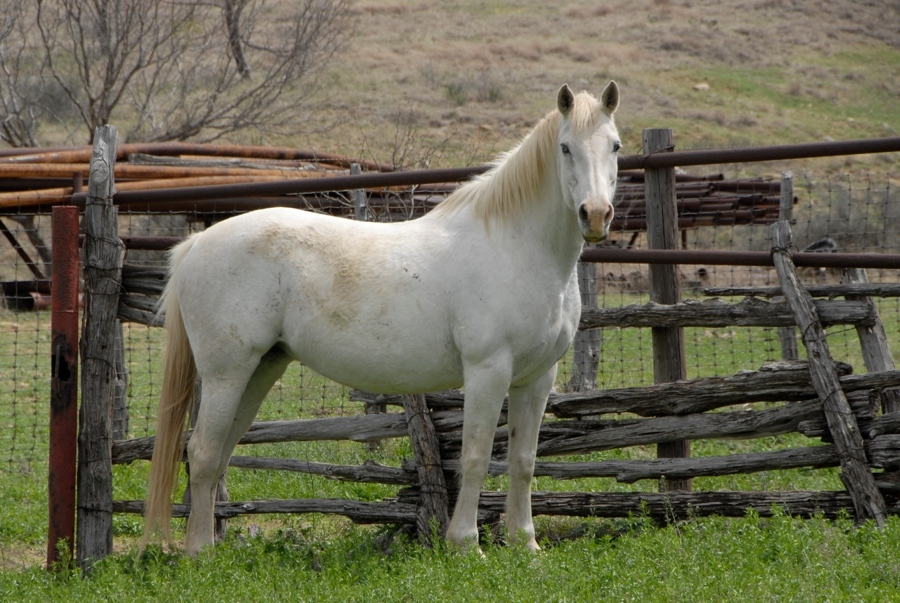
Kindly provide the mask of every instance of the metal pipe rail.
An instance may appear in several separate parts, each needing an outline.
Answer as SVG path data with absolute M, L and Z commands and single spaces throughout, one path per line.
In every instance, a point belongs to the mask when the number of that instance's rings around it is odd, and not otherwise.
M 491 166 L 470 167 L 382 173 L 365 173 L 358 175 L 323 178 L 299 179 L 269 182 L 204 186 L 147 191 L 121 191 L 114 194 L 113 202 L 117 204 L 130 203 L 149 203 L 171 201 L 193 201 L 253 196 L 267 196 L 291 194 L 306 194 L 322 192 L 393 186 L 407 186 L 464 181 L 487 171 Z M 863 154 L 898 152 L 900 148 L 900 137 L 740 148 L 685 151 L 619 157 L 619 169 L 633 169 L 768 161 Z M 74 193 L 71 203 L 83 206 L 86 198 L 85 193 Z

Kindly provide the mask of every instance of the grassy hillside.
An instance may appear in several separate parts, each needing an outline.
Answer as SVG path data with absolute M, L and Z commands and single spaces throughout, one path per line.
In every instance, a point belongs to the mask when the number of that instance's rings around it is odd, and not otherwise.
M 451 1 L 440 3 L 407 0 L 359 1 L 358 31 L 346 53 L 334 63 L 321 84 L 329 108 L 318 115 L 322 122 L 339 121 L 338 127 L 326 133 L 297 132 L 280 141 L 399 161 L 410 166 L 474 163 L 510 146 L 553 106 L 555 92 L 564 81 L 576 88 L 598 91 L 612 77 L 623 87 L 618 119 L 627 152 L 639 152 L 642 127 L 673 127 L 679 148 L 785 143 L 897 135 L 900 130 L 900 5 L 889 0 L 865 2 L 744 0 L 740 2 L 647 0 L 599 2 L 592 0 L 556 3 L 527 0 L 505 2 Z M 873 160 L 888 172 L 897 159 L 888 157 Z M 842 161 L 829 160 L 826 169 L 846 168 Z

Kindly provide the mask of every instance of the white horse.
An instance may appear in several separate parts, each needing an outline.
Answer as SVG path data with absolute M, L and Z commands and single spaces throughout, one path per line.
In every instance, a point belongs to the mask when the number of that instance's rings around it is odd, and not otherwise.
M 259 210 L 220 222 L 173 248 L 170 259 L 171 274 L 164 296 L 168 343 L 147 503 L 145 541 L 159 528 L 168 541 L 174 479 L 183 453 L 183 431 L 198 374 L 203 383 L 196 428 L 188 443 L 192 503 L 184 548 L 192 555 L 214 542 L 215 485 L 226 469 L 234 447 L 251 424 L 264 397 L 291 361 L 298 360 L 327 377 L 357 389 L 379 393 L 416 393 L 464 387 L 464 415 L 461 490 L 445 537 L 460 548 L 477 546 L 477 513 L 480 490 L 490 461 L 493 438 L 505 396 L 509 395 L 509 486 L 506 521 L 510 539 L 537 551 L 530 498 L 538 431 L 560 359 L 570 346 L 581 312 L 575 269 L 584 241 L 599 242 L 609 234 L 620 144 L 613 117 L 619 98 L 618 86 L 610 81 L 598 99 L 584 92 L 576 96 L 565 84 L 559 91 L 556 106 L 515 149 L 501 157 L 489 172 L 465 185 L 423 218 L 400 224 L 358 222 L 285 208 Z

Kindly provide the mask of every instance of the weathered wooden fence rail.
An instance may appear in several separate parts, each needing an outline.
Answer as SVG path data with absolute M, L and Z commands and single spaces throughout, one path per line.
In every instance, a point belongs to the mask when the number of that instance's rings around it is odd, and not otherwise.
M 900 513 L 900 413 L 895 405 L 900 376 L 878 333 L 881 323 L 868 295 L 898 295 L 896 290 L 855 282 L 850 288 L 821 290 L 826 299 L 804 302 L 806 311 L 799 311 L 797 299 L 807 295 L 788 277 L 782 277 L 782 291 L 743 290 L 749 297 L 737 303 L 719 301 L 683 302 L 669 293 L 650 304 L 608 309 L 591 308 L 582 313 L 581 330 L 605 327 L 647 327 L 674 335 L 685 326 L 754 326 L 785 327 L 802 324 L 806 335 L 829 324 L 855 325 L 864 348 L 868 373 L 852 374 L 849 366 L 833 363 L 824 351 L 809 352 L 810 363 L 778 362 L 728 377 L 685 380 L 675 376 L 648 387 L 553 394 L 540 435 L 536 475 L 564 479 L 606 477 L 629 483 L 648 478 L 690 487 L 690 478 L 802 467 L 841 467 L 846 492 L 738 492 L 534 493 L 532 503 L 535 514 L 614 517 L 646 513 L 658 519 L 711 514 L 739 516 L 751 508 L 766 516 L 776 504 L 789 514 L 807 516 L 819 513 L 832 517 L 852 507 L 858 516 L 882 521 L 886 513 Z M 348 466 L 293 459 L 234 457 L 231 466 L 303 472 L 335 479 L 400 485 L 397 498 L 377 503 L 326 499 L 220 502 L 215 509 L 220 518 L 257 513 L 338 513 L 360 523 L 395 523 L 421 526 L 443 513 L 454 500 L 462 421 L 462 395 L 454 391 L 405 399 L 356 393 L 352 396 L 370 406 L 403 407 L 403 411 L 309 420 L 256 422 L 241 443 L 334 440 L 365 442 L 411 435 L 416 456 L 396 468 L 370 463 Z M 664 458 L 625 461 L 565 462 L 554 457 L 642 445 L 668 445 L 698 439 L 762 437 L 795 432 L 823 442 L 771 452 L 700 458 Z M 127 266 L 105 275 L 120 284 L 114 295 L 90 287 L 87 296 L 102 295 L 118 302 L 118 318 L 155 325 L 155 302 L 166 276 L 163 271 Z M 79 490 L 79 507 L 102 515 L 105 532 L 90 535 L 89 560 L 111 552 L 110 512 L 141 513 L 142 501 L 108 501 L 112 490 L 107 486 L 95 501 L 91 489 Z M 99 455 L 115 465 L 150 458 L 154 438 L 112 442 L 102 429 Z M 664 152 L 645 156 L 656 168 L 647 193 L 672 201 L 672 179 Z M 501 416 L 496 433 L 491 473 L 505 472 L 506 437 L 505 416 Z M 503 504 L 502 493 L 484 492 L 481 498 L 481 521 L 497 522 Z M 101 417 L 108 417 L 112 394 L 104 389 L 84 404 L 99 405 L 90 411 Z M 661 238 L 664 253 L 678 244 L 670 232 Z M 773 257 L 780 273 L 790 269 L 783 257 Z M 654 201 L 649 198 L 644 210 L 651 225 Z M 189 506 L 176 504 L 175 515 L 186 516 Z M 828 346 L 823 336 L 804 344 Z M 657 280 L 671 278 L 671 271 L 661 271 Z M 785 301 L 759 299 L 781 294 Z M 115 243 L 115 234 L 105 233 L 105 240 Z M 788 246 L 776 243 L 775 256 Z M 678 444 L 686 456 L 690 448 Z
M 557 419 L 545 420 L 540 434 L 539 456 L 584 453 L 628 446 L 647 445 L 684 437 L 695 439 L 751 438 L 797 432 L 814 437 L 825 437 L 823 407 L 811 382 L 806 362 L 780 362 L 729 377 L 708 378 L 642 387 L 552 394 L 547 411 Z M 307 420 L 255 422 L 240 444 L 333 440 L 362 442 L 409 435 L 405 414 L 397 412 Z M 862 431 L 871 442 L 883 437 L 885 442 L 900 440 L 900 421 L 891 415 L 877 416 L 878 394 L 886 388 L 900 387 L 900 370 L 852 375 L 848 365 L 838 365 L 841 388 L 846 394 Z M 235 457 L 233 465 L 248 468 L 270 468 L 317 474 L 341 479 L 386 483 L 410 483 L 415 474 L 408 469 L 398 470 L 375 464 L 352 467 L 283 459 L 264 459 Z M 459 434 L 462 427 L 462 394 L 424 395 L 441 445 L 441 455 L 449 478 L 457 467 L 449 461 L 459 456 Z M 666 467 L 693 466 L 723 462 L 707 459 L 645 461 L 577 463 L 572 471 L 550 470 L 557 465 L 538 463 L 538 474 L 576 478 L 592 476 L 615 477 L 619 471 L 603 467 L 655 467 L 654 471 L 644 470 L 642 479 L 666 477 Z M 153 436 L 114 443 L 112 463 L 127 463 L 151 458 Z M 791 452 L 761 453 L 747 458 L 786 459 L 795 468 L 803 458 L 814 459 L 813 465 L 822 466 L 823 459 L 831 458 L 828 445 Z M 707 411 L 759 402 L 782 402 L 770 408 L 713 413 Z M 495 454 L 504 455 L 506 443 L 505 422 L 502 418 L 496 434 Z M 398 405 L 400 400 L 355 392 L 355 400 Z M 632 414 L 647 418 L 589 419 L 608 414 Z M 748 468 L 744 458 L 744 473 L 774 468 L 766 465 Z M 636 481 L 630 474 L 624 481 Z M 704 475 L 713 475 L 701 467 Z

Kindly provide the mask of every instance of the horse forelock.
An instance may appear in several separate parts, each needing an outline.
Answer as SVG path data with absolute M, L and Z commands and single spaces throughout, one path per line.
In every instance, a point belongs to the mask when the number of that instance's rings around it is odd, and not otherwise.
M 434 211 L 450 211 L 471 204 L 476 214 L 488 224 L 495 221 L 505 222 L 522 213 L 530 204 L 541 199 L 541 188 L 546 174 L 555 173 L 556 153 L 561 114 L 556 109 L 542 119 L 528 135 L 513 149 L 500 155 L 493 163 L 490 170 L 460 188 L 451 196 L 442 202 Z M 575 136 L 587 136 L 600 126 L 605 115 L 599 102 L 590 93 L 582 92 L 575 97 L 575 104 L 567 119 Z
M 582 92 L 576 95 L 574 105 L 568 119 L 573 132 L 576 136 L 586 137 L 594 132 L 600 127 L 603 122 L 604 118 L 611 119 L 604 111 L 601 104 L 594 96 L 587 92 Z

